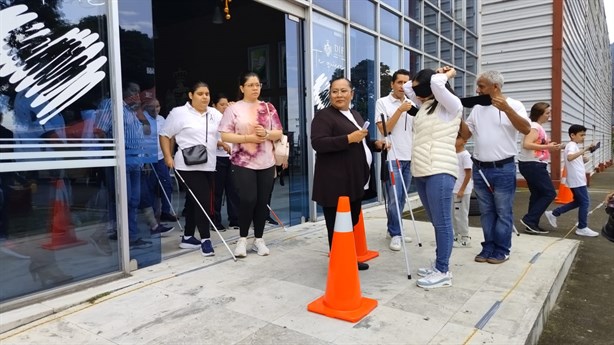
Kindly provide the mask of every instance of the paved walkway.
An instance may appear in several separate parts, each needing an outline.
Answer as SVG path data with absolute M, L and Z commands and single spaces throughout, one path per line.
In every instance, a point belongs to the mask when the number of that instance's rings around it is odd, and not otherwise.
M 450 271 L 454 274 L 453 287 L 423 291 L 415 285 L 417 267 L 427 267 L 434 256 L 434 234 L 430 223 L 416 222 L 423 246 L 419 248 L 410 221 L 405 222 L 415 242 L 408 246 L 413 280 L 408 280 L 403 252 L 390 252 L 385 235 L 385 214 L 382 206 L 364 210 L 369 249 L 379 251 L 380 256 L 370 261 L 371 269 L 360 272 L 362 294 L 378 301 L 379 306 L 358 323 L 349 323 L 306 311 L 307 304 L 322 295 L 325 289 L 328 264 L 326 235 L 324 222 L 308 223 L 283 230 L 270 231 L 265 236 L 271 250 L 271 256 L 261 257 L 252 252 L 244 259 L 234 262 L 222 244 L 216 244 L 216 257 L 204 258 L 196 251 L 167 260 L 158 265 L 135 271 L 131 277 L 2 314 L 0 318 L 0 332 L 32 320 L 26 325 L 0 334 L 2 344 L 293 344 L 462 344 L 515 344 L 536 343 L 543 327 L 545 314 L 552 308 L 578 248 L 579 241 L 539 236 L 514 236 L 512 258 L 500 266 L 473 262 L 482 236 L 480 228 L 470 228 L 474 248 L 453 249 Z

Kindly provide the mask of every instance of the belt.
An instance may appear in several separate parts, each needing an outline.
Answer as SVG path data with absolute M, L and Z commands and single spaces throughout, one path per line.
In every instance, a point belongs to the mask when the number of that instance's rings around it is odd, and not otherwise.
M 472 157 L 474 164 L 481 168 L 500 168 L 509 163 L 514 162 L 514 156 L 512 156 L 498 161 L 484 162 L 478 160 Z

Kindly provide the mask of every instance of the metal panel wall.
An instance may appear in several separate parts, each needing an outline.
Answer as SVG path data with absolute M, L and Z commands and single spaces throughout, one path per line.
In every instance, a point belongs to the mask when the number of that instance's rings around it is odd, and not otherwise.
M 603 0 L 517 0 L 513 1 L 499 0 L 483 0 L 481 7 L 481 71 L 494 69 L 502 72 L 505 78 L 504 92 L 509 96 L 523 102 L 527 110 L 536 102 L 541 101 L 552 102 L 552 68 L 556 68 L 553 64 L 553 7 L 563 5 L 563 31 L 562 76 L 563 90 L 560 138 L 562 142 L 568 142 L 569 138 L 567 131 L 570 124 L 577 123 L 582 124 L 588 128 L 587 143 L 601 141 L 602 148 L 594 153 L 591 160 L 587 165 L 587 171 L 592 172 L 597 164 L 612 159 L 611 138 L 612 81 L 610 77 L 612 73 L 611 58 Z
M 571 124 L 581 124 L 588 128 L 585 144 L 601 141 L 602 148 L 591 155 L 591 160 L 586 166 L 587 172 L 593 172 L 598 164 L 611 159 L 611 137 L 612 81 L 610 77 L 612 74 L 611 57 L 608 40 L 608 34 L 603 1 L 580 0 L 564 1 L 563 32 L 564 36 L 563 45 L 563 95 L 561 137 L 564 142 L 569 140 L 567 130 Z
M 499 70 L 505 78 L 504 93 L 511 97 L 522 101 L 528 110 L 535 102 L 543 101 L 551 102 L 552 30 L 552 0 L 517 0 L 513 1 L 499 0 L 483 0 L 482 6 L 481 46 L 482 50 L 481 61 L 481 71 L 490 70 Z

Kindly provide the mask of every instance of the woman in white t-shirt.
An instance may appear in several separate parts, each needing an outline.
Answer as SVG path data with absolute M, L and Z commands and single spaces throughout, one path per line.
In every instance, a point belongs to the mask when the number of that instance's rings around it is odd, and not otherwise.
M 210 99 L 210 93 L 208 85 L 202 82 L 196 82 L 188 94 L 190 101 L 183 106 L 173 108 L 169 114 L 159 134 L 161 148 L 164 155 L 164 162 L 170 169 L 175 168 L 208 214 L 212 217 L 214 213 L 211 202 L 216 164 L 216 152 L 218 141 L 218 129 L 222 114 L 214 108 L 208 106 Z M 181 238 L 180 247 L 185 249 L 200 248 L 202 256 L 213 256 L 214 252 L 210 239 L 210 225 L 207 218 L 190 192 L 188 190 L 188 196 L 186 204 L 186 221 L 184 234 Z M 193 164 L 188 162 L 184 159 L 184 150 L 199 146 L 206 146 L 206 162 Z M 174 138 L 179 148 L 173 158 L 171 148 L 171 138 Z M 199 240 L 194 237 L 196 227 L 198 227 L 201 239 Z
M 551 180 L 547 167 L 550 160 L 550 152 L 559 151 L 561 145 L 550 141 L 542 125 L 550 120 L 551 112 L 551 108 L 549 104 L 544 102 L 538 102 L 533 105 L 530 112 L 531 128 L 530 132 L 522 138 L 522 149 L 518 157 L 519 170 L 525 179 L 530 191 L 530 195 L 527 213 L 519 220 L 525 227 L 525 232 L 533 234 L 545 234 L 549 232 L 540 228 L 539 223 L 541 217 L 547 209 L 556 196 L 556 192 Z

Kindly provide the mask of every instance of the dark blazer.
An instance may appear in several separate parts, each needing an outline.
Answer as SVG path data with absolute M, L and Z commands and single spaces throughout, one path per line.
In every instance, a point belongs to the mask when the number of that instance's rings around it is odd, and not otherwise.
M 339 196 L 348 196 L 351 201 L 361 200 L 365 192 L 364 187 L 368 180 L 370 171 L 362 143 L 348 143 L 347 135 L 357 130 L 356 126 L 336 108 L 330 106 L 319 111 L 315 115 L 311 125 L 311 144 L 316 153 L 315 169 L 312 196 L 312 200 L 325 207 L 333 207 L 337 206 Z M 355 120 L 360 127 L 365 123 L 362 117 L 356 110 L 351 110 Z M 368 135 L 366 138 L 369 149 L 375 151 L 375 145 Z

